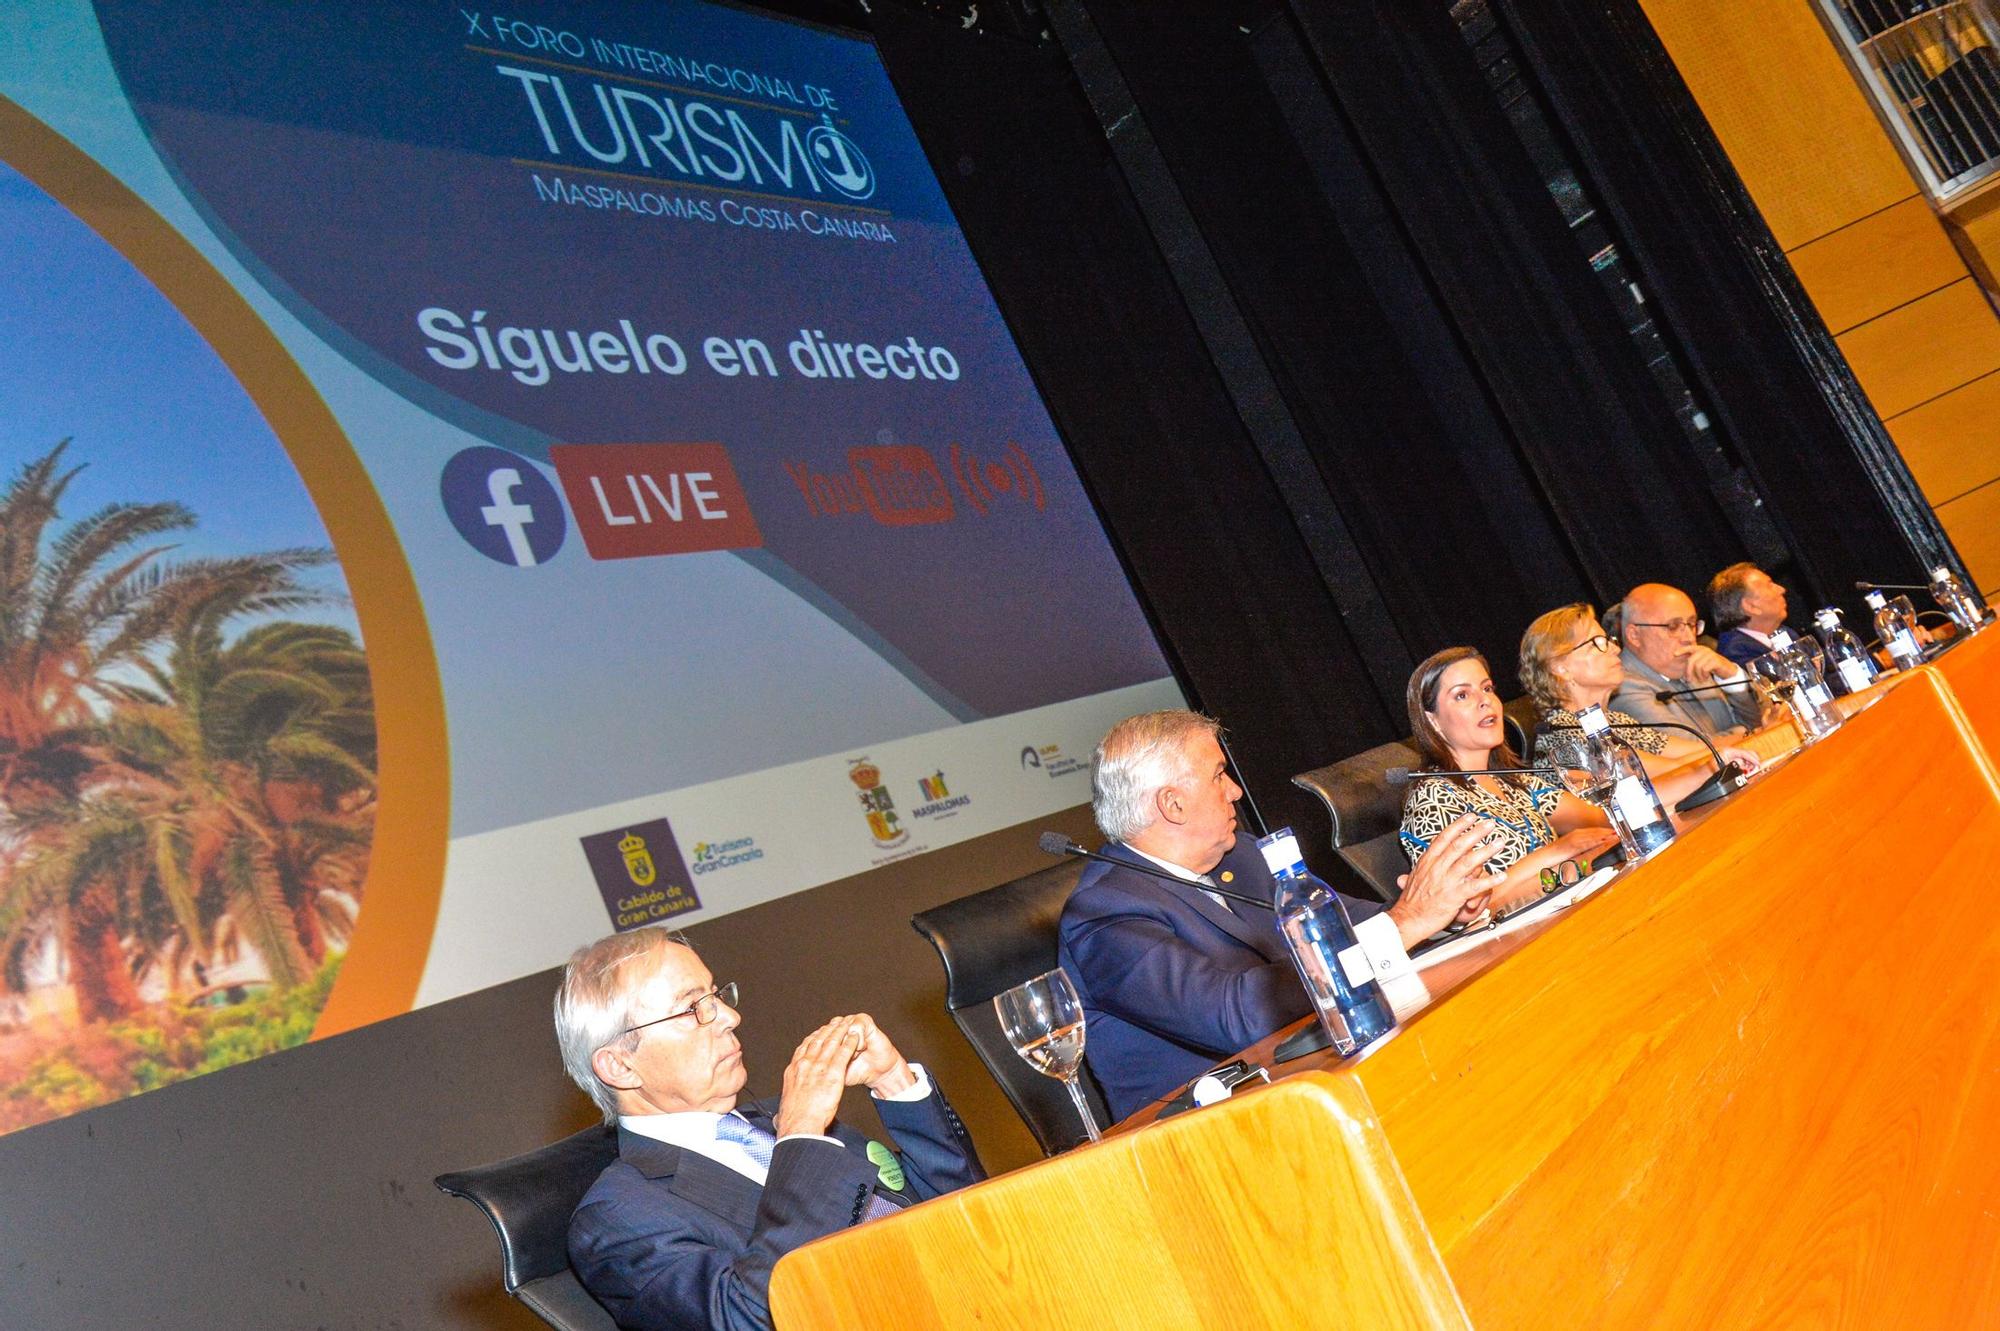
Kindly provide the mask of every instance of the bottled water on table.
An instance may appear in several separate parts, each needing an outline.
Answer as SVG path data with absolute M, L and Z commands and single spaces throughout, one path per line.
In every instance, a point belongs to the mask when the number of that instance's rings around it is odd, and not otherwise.
M 1924 651 L 1916 636 L 1916 625 L 1914 609 L 1907 597 L 1898 596 L 1891 600 L 1880 589 L 1866 592 L 1866 601 L 1873 614 L 1873 622 L 1877 637 L 1898 670 L 1907 670 L 1923 663 Z
M 1876 671 L 1873 661 L 1863 645 L 1841 622 L 1839 609 L 1827 607 L 1816 612 L 1815 620 L 1825 647 L 1825 657 L 1830 682 L 1835 682 L 1841 695 L 1856 693 L 1869 687 L 1876 680 Z
M 1985 623 L 1985 610 L 1947 565 L 1939 565 L 1931 571 L 1931 585 L 1933 596 L 1938 606 L 1949 614 L 1962 632 L 1974 632 Z
M 1783 702 L 1805 742 L 1810 743 L 1829 734 L 1839 726 L 1841 718 L 1834 704 L 1833 693 L 1820 673 L 1815 657 L 1788 629 L 1780 626 L 1771 634 L 1772 650 L 1751 660 L 1746 667 L 1750 673 L 1765 684 L 1769 692 Z
M 1601 706 L 1592 705 L 1578 713 L 1578 723 L 1584 734 L 1586 767 L 1592 782 L 1587 796 L 1603 806 L 1630 862 L 1654 853 L 1672 841 L 1676 831 L 1636 751 L 1612 730 Z
M 1273 906 L 1280 931 L 1328 1037 L 1339 1055 L 1351 1054 L 1387 1034 L 1395 1025 L 1390 1006 L 1338 897 L 1308 872 L 1291 829 L 1285 828 L 1259 839 L 1258 845 L 1277 884 Z

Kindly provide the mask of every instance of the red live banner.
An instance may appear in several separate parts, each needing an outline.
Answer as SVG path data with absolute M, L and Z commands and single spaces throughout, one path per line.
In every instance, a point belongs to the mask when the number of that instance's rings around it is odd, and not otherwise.
M 550 455 L 590 557 L 605 560 L 763 546 L 762 535 L 725 448 L 718 443 L 659 443 L 647 444 L 553 445 Z

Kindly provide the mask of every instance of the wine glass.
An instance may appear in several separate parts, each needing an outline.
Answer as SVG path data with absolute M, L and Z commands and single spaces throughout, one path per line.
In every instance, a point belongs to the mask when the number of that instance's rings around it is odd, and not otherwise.
M 1071 1098 L 1090 1142 L 1101 1140 L 1101 1134 L 1089 1108 L 1079 1075 L 1085 1044 L 1085 1027 L 1081 1000 L 1069 976 L 1059 967 L 996 995 L 993 1001 L 1002 1031 L 1015 1051 L 1037 1071 L 1062 1081 Z

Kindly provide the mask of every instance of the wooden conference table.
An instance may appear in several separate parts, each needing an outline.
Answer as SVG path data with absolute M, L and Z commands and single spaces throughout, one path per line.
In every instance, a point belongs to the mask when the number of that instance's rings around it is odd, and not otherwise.
M 1360 1060 L 1301 1059 L 1276 1069 L 1277 1083 L 1091 1145 L 795 1251 L 776 1266 L 771 1300 L 778 1328 L 1528 1328 L 1959 1328 L 2000 1324 L 2000 915 L 2000 785 L 1989 750 L 2000 753 L 2000 632 L 1983 633 L 1873 691 L 1846 725 L 1715 809 L 1662 853 L 1571 908 L 1427 973 L 1434 1000 Z

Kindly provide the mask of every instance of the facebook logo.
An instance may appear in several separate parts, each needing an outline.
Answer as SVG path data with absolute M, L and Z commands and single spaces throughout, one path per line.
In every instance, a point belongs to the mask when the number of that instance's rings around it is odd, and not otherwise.
M 498 562 L 524 567 L 545 563 L 561 548 L 568 523 L 563 505 L 552 483 L 527 459 L 496 447 L 477 446 L 460 451 L 449 460 L 441 476 L 440 491 L 445 512 L 461 536 L 480 553 Z

